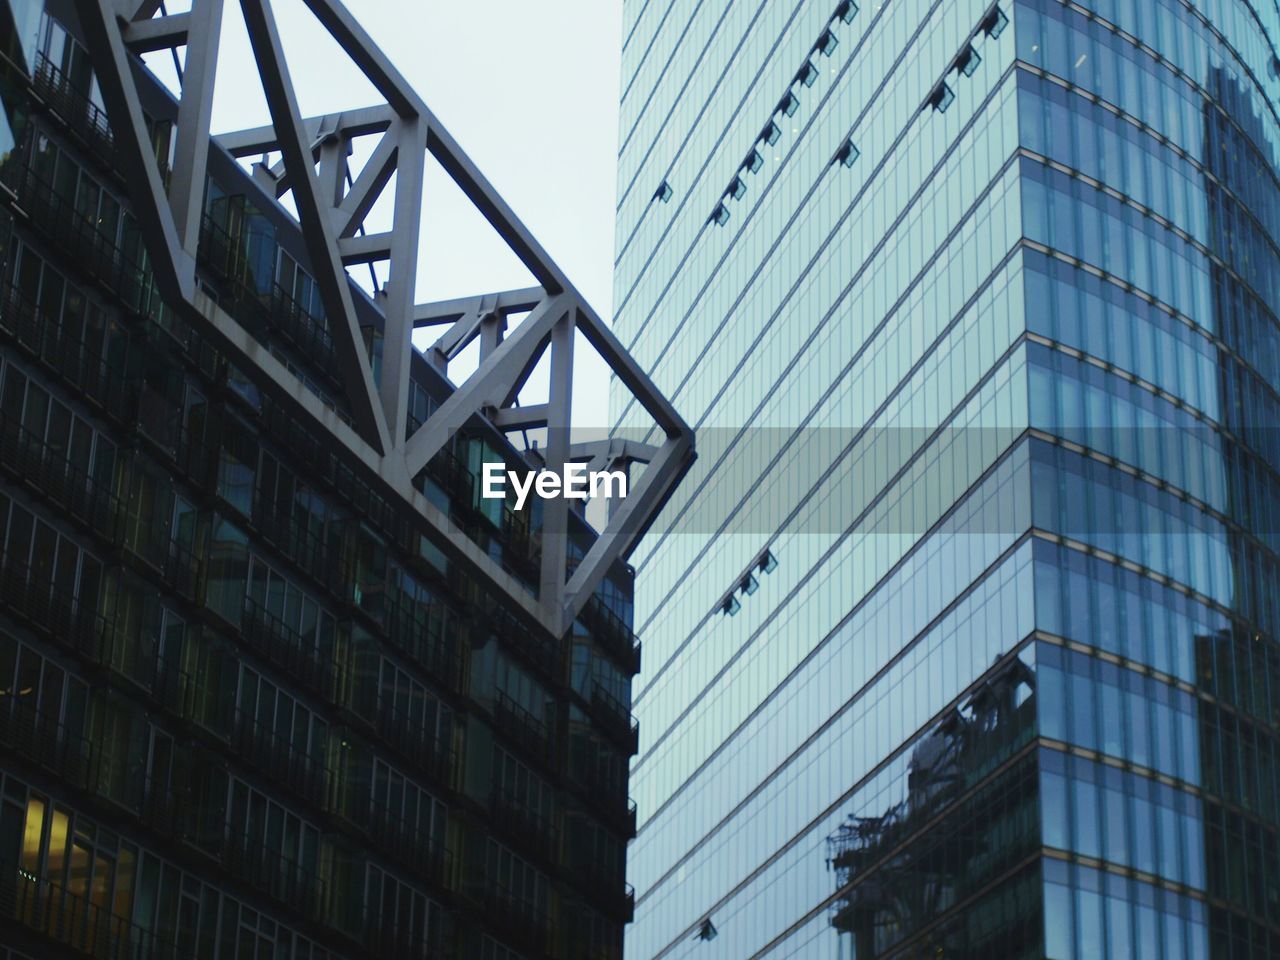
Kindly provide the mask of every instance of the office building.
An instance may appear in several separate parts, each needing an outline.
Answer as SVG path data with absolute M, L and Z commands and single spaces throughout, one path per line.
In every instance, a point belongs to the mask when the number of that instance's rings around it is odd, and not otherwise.
M 633 902 L 622 871 L 635 816 L 627 795 L 627 761 L 637 742 L 628 689 L 639 662 L 626 553 L 693 453 L 688 430 L 340 2 L 317 0 L 307 6 L 386 101 L 331 116 L 300 118 L 270 4 L 197 0 L 169 13 L 160 2 L 5 0 L 1 5 L 3 122 L 0 133 L 0 955 L 6 960 L 246 960 L 618 958 Z M 566 499 L 521 510 L 478 493 L 482 463 L 558 469 L 576 459 L 607 467 L 620 459 L 605 449 L 577 446 L 568 432 L 573 342 L 592 344 L 666 427 L 667 439 L 621 458 L 650 463 L 603 538 Z M 531 288 L 426 304 L 413 295 L 425 163 L 442 165 L 531 271 Z M 254 59 L 220 66 L 260 75 L 273 125 L 209 137 L 221 19 L 244 11 Z M 515 405 L 540 356 L 552 369 L 543 403 Z M 144 65 L 141 55 L 173 51 L 184 76 L 176 89 Z M 480 366 L 454 384 L 449 362 L 479 340 Z M 375 225 L 369 211 L 394 182 L 393 222 Z M 515 432 L 544 431 L 540 449 L 515 445 Z
M 637 554 L 637 629 L 650 638 L 633 702 L 643 736 L 631 776 L 641 824 L 628 856 L 637 899 L 627 958 L 1236 958 L 1280 955 L 1276 466 L 1280 165 L 1280 17 L 1274 4 L 1229 0 L 699 3 L 692 0 L 632 0 L 625 4 L 615 330 L 698 431 L 701 457 Z

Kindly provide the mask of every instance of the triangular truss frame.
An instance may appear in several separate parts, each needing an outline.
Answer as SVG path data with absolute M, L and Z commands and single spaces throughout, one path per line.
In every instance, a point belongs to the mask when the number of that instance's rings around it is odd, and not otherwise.
M 626 558 L 694 459 L 693 433 L 339 0 L 302 0 L 385 101 L 366 109 L 302 118 L 269 0 L 240 0 L 271 119 L 270 126 L 211 137 L 210 123 L 224 0 L 192 0 L 189 12 L 164 15 L 161 0 L 75 0 L 157 283 L 170 305 L 178 306 L 263 389 L 332 439 L 340 453 L 382 489 L 412 506 L 434 533 L 433 541 L 556 637 L 564 634 L 612 563 Z M 199 287 L 195 270 L 209 154 L 218 148 L 240 158 L 279 152 L 279 164 L 255 166 L 253 175 L 271 197 L 290 193 L 333 339 L 352 422 L 345 423 Z M 470 419 L 484 416 L 502 431 L 545 427 L 547 442 L 536 465 L 559 471 L 570 461 L 589 461 L 592 470 L 647 464 L 580 564 L 568 574 L 568 501 L 545 501 L 539 595 L 537 599 L 413 487 L 413 479 Z M 442 303 L 418 304 L 414 295 L 427 153 L 441 165 L 527 268 L 538 286 Z M 661 429 L 665 440 L 657 446 L 610 440 L 574 444 L 570 428 L 573 351 L 577 333 L 585 338 Z M 137 89 L 141 53 L 186 47 L 178 106 L 174 163 L 167 187 L 150 143 Z M 480 365 L 424 423 L 408 433 L 408 397 L 414 329 L 439 325 L 446 329 L 426 355 L 441 370 L 472 342 L 479 340 Z M 347 265 L 386 262 L 388 280 L 373 298 L 384 320 L 381 380 L 376 381 L 361 335 Z M 540 360 L 549 353 L 550 393 L 545 403 L 520 407 L 516 398 Z M 392 229 L 366 234 L 364 222 L 395 176 Z M 354 180 L 346 164 L 354 137 L 380 138 Z M 508 335 L 506 317 L 528 313 Z

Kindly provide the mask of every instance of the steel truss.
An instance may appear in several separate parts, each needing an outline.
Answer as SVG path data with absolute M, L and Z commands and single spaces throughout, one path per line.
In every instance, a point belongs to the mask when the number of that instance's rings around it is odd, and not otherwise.
M 210 121 L 224 0 L 192 0 L 190 12 L 162 15 L 160 0 L 77 0 L 77 7 L 155 275 L 162 294 L 267 392 L 322 435 L 376 487 L 416 511 L 440 547 L 552 635 L 562 636 L 614 561 L 625 559 L 694 459 L 693 433 L 339 0 L 302 0 L 386 102 L 364 109 L 302 119 L 269 0 L 240 0 L 272 124 L 211 138 Z M 255 168 L 254 176 L 276 199 L 290 192 L 338 357 L 352 424 L 345 423 L 200 288 L 195 275 L 209 151 L 220 148 L 239 158 L 279 152 L 280 163 Z M 639 462 L 647 465 L 572 575 L 567 564 L 569 505 L 563 498 L 545 502 L 539 594 L 537 599 L 413 487 L 413 479 L 473 417 L 484 417 L 502 431 L 545 427 L 547 442 L 536 465 L 560 472 L 566 463 L 587 461 L 593 470 Z M 453 301 L 419 305 L 415 292 L 425 159 L 430 152 L 528 269 L 539 286 Z M 659 446 L 613 441 L 574 444 L 569 430 L 575 333 L 581 333 L 662 430 L 665 440 Z M 178 106 L 173 170 L 166 188 L 145 126 L 136 83 L 141 53 L 186 47 Z M 417 327 L 446 326 L 427 357 L 441 371 L 471 343 L 479 339 L 480 365 L 433 414 L 410 435 L 407 431 L 412 334 Z M 388 280 L 373 299 L 385 322 L 380 383 L 375 380 L 356 315 L 347 265 L 387 263 Z M 538 362 L 549 352 L 549 400 L 522 408 L 516 399 Z M 392 229 L 366 234 L 364 223 L 395 175 Z M 373 153 L 353 180 L 346 165 L 354 137 L 378 136 Z M 507 316 L 528 311 L 528 315 L 508 333 Z

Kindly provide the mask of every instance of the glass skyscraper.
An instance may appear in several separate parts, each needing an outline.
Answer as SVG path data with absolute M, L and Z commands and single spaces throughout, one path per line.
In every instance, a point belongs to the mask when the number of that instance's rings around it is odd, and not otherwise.
M 701 457 L 637 555 L 636 628 L 647 641 L 633 700 L 643 736 L 631 779 L 640 820 L 628 867 L 638 897 L 628 958 L 1227 958 L 1280 956 L 1280 650 L 1277 638 L 1280 362 L 1280 14 L 1275 3 L 1243 0 L 898 0 L 887 2 L 628 0 L 624 23 L 615 324 L 620 336 L 699 431 Z

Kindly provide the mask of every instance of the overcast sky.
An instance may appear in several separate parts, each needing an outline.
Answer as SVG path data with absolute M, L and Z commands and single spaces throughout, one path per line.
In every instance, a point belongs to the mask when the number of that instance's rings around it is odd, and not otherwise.
M 346 0 L 351 11 L 597 311 L 608 320 L 611 315 L 621 0 Z M 441 173 L 429 170 L 424 195 L 424 225 L 418 292 L 419 302 L 528 285 L 530 278 Z M 377 96 L 299 0 L 272 0 L 303 115 L 333 112 L 378 103 Z M 215 133 L 269 123 L 237 3 L 227 2 L 212 127 Z M 603 407 L 604 376 L 598 371 L 575 381 L 575 412 L 586 398 Z M 244 62 L 242 72 L 227 68 Z

